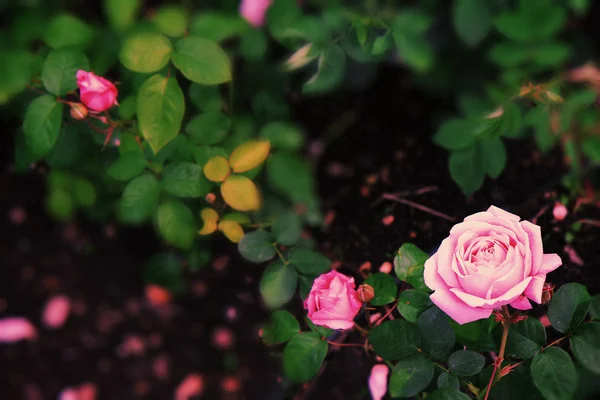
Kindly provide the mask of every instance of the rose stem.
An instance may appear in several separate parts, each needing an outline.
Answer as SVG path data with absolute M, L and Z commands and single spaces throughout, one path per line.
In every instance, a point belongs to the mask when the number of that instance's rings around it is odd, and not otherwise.
M 364 335 L 368 335 L 368 331 L 358 325 L 359 324 L 354 323 L 355 328 Z
M 496 374 L 499 367 L 504 360 L 504 355 L 505 353 L 508 335 L 511 322 L 510 321 L 511 316 L 507 306 L 502 306 L 502 312 L 504 317 L 502 321 L 503 330 L 500 348 L 498 356 L 494 363 L 494 368 L 487 387 L 486 394 L 483 400 L 488 400 L 488 397 Z
M 278 256 L 285 266 L 289 264 L 289 261 L 285 259 L 285 258 L 280 250 L 277 246 L 278 245 L 274 244 L 275 249 Z
M 418 209 L 422 211 L 430 214 L 447 220 L 451 222 L 455 222 L 455 218 L 425 206 L 409 200 L 395 196 L 393 194 L 385 193 L 382 196 L 382 198 L 389 200 L 395 201 L 402 204 Z
M 364 346 L 364 344 L 354 343 L 339 343 L 333 342 L 329 340 L 325 340 L 328 341 L 326 342 L 333 346 L 346 347 L 359 347 L 363 348 Z

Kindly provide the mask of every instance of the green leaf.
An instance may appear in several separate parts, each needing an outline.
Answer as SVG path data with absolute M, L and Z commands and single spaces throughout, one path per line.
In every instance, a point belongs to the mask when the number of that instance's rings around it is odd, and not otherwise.
M 523 123 L 523 118 L 521 109 L 516 103 L 512 103 L 504 108 L 504 111 L 501 117 L 502 121 L 501 130 L 501 136 L 508 138 L 517 138 L 521 137 L 522 133 Z
M 261 138 L 269 140 L 273 149 L 280 149 L 294 151 L 300 150 L 304 144 L 304 135 L 301 129 L 292 124 L 284 122 L 271 122 L 262 128 L 259 134 Z
M 263 59 L 268 49 L 268 40 L 265 34 L 261 30 L 253 29 L 243 33 L 240 38 L 240 53 L 246 60 L 253 61 L 259 61 Z
M 112 27 L 119 31 L 123 31 L 129 27 L 133 23 L 138 12 L 141 6 L 141 0 L 104 0 L 103 5 L 104 11 Z
M 394 360 L 402 358 L 409 355 L 417 353 L 420 342 L 419 330 L 415 325 L 403 320 L 391 320 L 383 323 L 371 329 L 368 336 L 369 340 L 373 347 L 373 351 L 381 357 L 387 360 Z
M 326 272 L 331 269 L 331 261 L 326 257 L 319 253 L 305 249 L 293 248 L 288 255 L 288 261 L 297 269 L 299 273 L 306 275 L 318 275 Z
M 383 273 L 375 273 L 367 278 L 364 282 L 374 288 L 375 296 L 369 303 L 374 306 L 380 306 L 395 302 L 398 291 L 395 279 L 390 275 Z
M 505 68 L 514 68 L 526 62 L 529 58 L 529 51 L 527 47 L 518 43 L 508 42 L 500 42 L 488 53 L 490 60 Z
M 262 339 L 267 345 L 274 345 L 284 343 L 291 339 L 296 334 L 300 333 L 300 326 L 296 318 L 290 312 L 283 310 L 278 310 L 271 314 L 269 323 L 265 325 L 263 330 Z
M 508 336 L 505 353 L 508 356 L 521 359 L 528 359 L 534 357 L 546 342 L 546 334 L 545 329 L 538 319 L 533 318 L 529 318 L 511 326 Z M 502 333 L 502 329 L 499 324 L 494 331 L 494 336 L 496 343 L 500 344 Z
M 450 372 L 456 375 L 468 377 L 478 374 L 483 368 L 485 364 L 485 358 L 480 354 L 471 350 L 461 350 L 451 354 L 448 360 L 448 367 Z
M 137 111 L 139 127 L 143 137 L 147 140 L 156 155 L 162 148 L 176 137 L 180 130 L 185 110 L 185 102 L 183 94 L 175 78 L 174 77 L 166 78 L 160 74 L 156 74 L 149 78 L 142 84 L 137 97 Z
M 427 400 L 470 400 L 470 397 L 463 393 L 455 389 L 449 388 L 440 388 L 431 393 L 427 396 Z
M 537 44 L 531 55 L 532 60 L 542 67 L 557 67 L 565 63 L 571 55 L 571 48 L 566 43 L 558 42 L 551 42 L 547 43 L 543 43 Z
M 261 263 L 270 260 L 275 256 L 276 252 L 273 238 L 269 232 L 257 230 L 253 232 L 247 232 L 238 244 L 238 250 L 243 257 L 247 260 L 254 263 Z
M 221 111 L 222 107 L 222 100 L 219 88 L 218 86 L 208 86 L 191 83 L 189 90 L 189 97 L 193 104 L 203 111 Z
M 477 46 L 488 34 L 492 26 L 492 14 L 488 3 L 478 0 L 456 0 L 453 6 L 453 21 L 455 30 L 464 43 L 471 47 Z
M 139 152 L 132 152 L 124 154 L 120 157 L 108 168 L 107 172 L 114 180 L 127 181 L 141 174 L 145 169 L 148 164 L 143 154 Z
M 597 375 L 600 375 L 600 322 L 591 322 L 582 325 L 574 331 L 573 335 L 570 338 L 570 343 L 574 357 L 582 366 Z
M 189 121 L 185 128 L 186 133 L 190 134 L 190 140 L 194 143 L 200 145 L 213 145 L 221 142 L 228 134 L 231 128 L 231 119 L 223 113 L 215 111 L 209 111 L 197 115 Z
M 77 177 L 73 177 L 70 183 L 70 187 L 72 195 L 73 202 L 78 205 L 84 207 L 91 207 L 94 205 L 96 198 L 96 190 L 92 183 L 88 180 L 83 178 Z
M 415 354 L 403 358 L 397 363 L 391 373 L 388 391 L 391 397 L 396 397 L 409 398 L 417 395 L 427 387 L 433 378 L 434 372 L 434 363 L 429 360 L 421 354 Z
M 461 188 L 466 196 L 470 195 L 480 188 L 483 184 L 486 170 L 485 165 L 485 160 L 478 145 L 474 145 L 463 149 L 451 152 L 449 160 L 449 167 L 452 178 Z
M 63 96 L 68 92 L 77 88 L 77 83 L 76 74 L 79 69 L 89 71 L 89 62 L 86 56 L 82 53 L 78 51 L 69 49 L 59 49 L 51 52 L 47 57 L 43 65 L 41 76 L 42 82 L 47 91 L 58 96 Z
M 54 218 L 60 221 L 65 221 L 69 220 L 72 216 L 74 211 L 73 202 L 71 196 L 68 191 L 63 189 L 57 188 L 49 190 L 45 203 L 45 206 L 49 214 Z
M 192 246 L 198 229 L 194 222 L 194 218 L 192 213 L 188 207 L 180 201 L 176 200 L 171 200 L 159 206 L 157 212 L 157 223 L 159 231 L 164 240 L 175 247 L 185 250 L 189 250 Z
M 57 141 L 62 122 L 63 110 L 63 104 L 56 101 L 54 97 L 50 95 L 44 95 L 34 99 L 28 107 L 24 117 L 23 128 L 27 146 L 34 155 L 40 158 L 46 155 L 53 147 Z
M 187 198 L 198 198 L 207 195 L 213 185 L 203 177 L 202 167 L 196 164 L 188 162 L 173 162 L 166 166 L 162 174 L 162 189 L 166 192 L 178 197 Z
M 300 218 L 293 210 L 279 214 L 276 218 L 272 226 L 272 234 L 276 242 L 285 246 L 291 246 L 295 244 L 301 236 L 302 230 L 302 223 Z
M 568 2 L 570 7 L 574 12 L 576 15 L 581 16 L 585 15 L 585 14 L 591 6 L 592 2 L 591 0 L 569 0 Z
M 50 20 L 43 38 L 47 45 L 54 49 L 70 46 L 83 47 L 88 46 L 93 39 L 93 29 L 79 19 L 69 14 L 61 14 L 54 17 Z
M 326 338 L 332 335 L 336 331 L 333 329 L 328 328 L 323 326 L 319 326 L 315 325 L 306 315 L 305 320 L 306 323 L 312 331 L 319 333 L 321 337 Z M 310 279 L 310 286 L 312 286 L 314 279 Z M 300 276 L 301 280 L 304 277 Z
M 160 70 L 167 65 L 172 55 L 173 49 L 170 40 L 165 36 L 160 34 L 147 32 L 140 32 L 132 35 L 125 40 L 119 53 L 119 59 L 126 68 L 132 71 L 142 73 L 152 73 Z
M 297 272 L 292 266 L 284 264 L 281 260 L 277 260 L 269 265 L 265 270 L 259 283 L 260 292 L 266 305 L 271 308 L 277 308 L 282 306 L 289 302 L 295 293 L 297 284 L 298 276 Z
M 182 73 L 186 78 L 196 83 L 206 85 L 215 85 L 227 82 L 232 79 L 231 64 L 229 58 L 223 49 L 217 44 L 208 40 L 197 37 L 186 37 L 177 43 L 175 51 L 172 55 L 172 60 L 174 64 Z
M 315 192 L 314 183 L 314 177 L 309 165 L 301 158 L 297 155 L 280 151 L 270 155 L 266 163 L 267 171 L 267 177 L 270 184 L 274 189 L 289 197 L 293 202 L 301 202 L 306 201 L 307 196 Z
M 534 128 L 536 144 L 542 152 L 547 152 L 553 147 L 557 140 L 557 136 L 553 134 L 550 128 L 550 111 L 545 107 L 541 106 L 537 106 L 531 109 L 525 116 L 525 125 Z
M 548 310 L 548 317 L 553 327 L 561 333 L 566 333 L 575 329 L 583 320 L 590 306 L 591 298 L 585 286 L 578 283 L 568 283 L 559 288 L 550 302 Z
M 591 300 L 589 311 L 590 315 L 593 319 L 600 319 L 600 294 L 596 294 Z
M 151 20 L 156 29 L 161 33 L 171 37 L 176 37 L 183 36 L 187 30 L 188 20 L 188 11 L 183 7 L 171 5 L 163 6 L 156 10 Z
M 425 33 L 431 24 L 431 18 L 427 15 L 418 11 L 412 11 L 408 10 L 400 13 L 392 23 L 393 38 L 401 58 L 410 67 L 418 72 L 426 72 L 433 66 L 434 54 L 430 45 L 424 37 Z
M 502 172 L 506 166 L 507 156 L 505 145 L 502 139 L 498 137 L 493 137 L 489 138 L 483 138 L 480 142 L 480 148 L 483 154 L 486 173 L 493 179 L 496 179 Z
M 429 294 L 420 290 L 405 290 L 400 293 L 397 305 L 399 313 L 408 321 L 415 324 L 417 323 L 421 314 L 427 309 L 433 305 L 433 304 L 429 298 Z
M 122 198 L 119 204 L 120 217 L 123 222 L 135 224 L 139 224 L 149 219 L 157 208 L 161 189 L 158 181 L 153 175 L 145 174 L 134 179 L 128 183 L 123 192 Z
M 211 146 L 195 146 L 193 150 L 192 149 L 194 160 L 199 166 L 203 167 L 210 159 L 214 157 L 219 156 L 226 158 L 228 157 L 228 153 L 221 147 Z
M 421 250 L 416 246 L 410 243 L 405 243 L 400 248 L 394 260 L 394 270 L 399 279 L 407 282 L 416 289 L 429 292 L 431 290 L 425 285 L 423 277 L 424 267 L 424 263 L 429 257 L 429 255 Z
M 317 374 L 327 354 L 328 349 L 328 345 L 326 341 L 321 339 L 321 335 L 314 332 L 302 332 L 293 336 L 286 346 L 283 353 L 283 367 L 285 375 L 292 381 L 300 383 L 308 381 Z
M 268 27 L 272 35 L 278 40 L 284 39 L 288 30 L 288 29 L 303 15 L 296 0 L 275 0 L 267 11 L 267 21 Z
M 557 347 L 550 347 L 535 356 L 531 364 L 531 374 L 535 385 L 542 395 L 547 400 L 571 400 L 577 388 L 577 372 L 570 356 L 563 350 Z
M 239 35 L 248 30 L 248 26 L 244 19 L 238 15 L 234 15 L 203 10 L 203 12 L 198 14 L 191 20 L 189 28 L 189 35 L 203 38 L 215 42 L 219 42 Z
M 344 78 L 346 63 L 346 57 L 344 52 L 340 46 L 336 44 L 330 44 L 322 53 L 318 59 L 318 65 L 317 72 L 303 85 L 303 93 L 310 94 L 316 94 L 328 92 L 340 85 Z
M 185 285 L 182 273 L 182 266 L 179 260 L 174 254 L 168 253 L 159 253 L 148 261 L 143 271 L 143 280 L 147 283 L 157 285 L 164 288 L 173 293 L 182 293 Z
M 460 383 L 458 377 L 452 374 L 446 372 L 442 372 L 439 376 L 437 380 L 437 387 L 441 389 L 445 388 L 457 390 L 460 388 Z
M 418 326 L 422 340 L 423 350 L 430 355 L 433 359 L 440 360 L 444 360 L 455 345 L 456 339 L 455 333 L 450 324 L 450 318 L 442 311 L 438 307 L 434 306 L 423 312 L 420 316 L 418 322 Z
M 0 105 L 7 103 L 13 96 L 23 91 L 29 83 L 34 73 L 34 63 L 35 59 L 33 55 L 26 51 L 22 50 L 16 50 L 0 49 L 0 57 L 3 61 L 0 65 Z
M 447 121 L 442 124 L 434 136 L 434 142 L 448 150 L 458 150 L 472 145 L 476 137 L 477 122 L 471 120 L 457 119 L 456 118 Z
M 493 341 L 491 333 L 493 327 L 497 325 L 494 320 L 493 314 L 489 319 L 484 319 L 461 325 L 452 320 L 450 322 L 451 326 L 455 332 L 457 340 L 460 344 L 473 350 L 482 352 L 497 351 L 497 348 Z

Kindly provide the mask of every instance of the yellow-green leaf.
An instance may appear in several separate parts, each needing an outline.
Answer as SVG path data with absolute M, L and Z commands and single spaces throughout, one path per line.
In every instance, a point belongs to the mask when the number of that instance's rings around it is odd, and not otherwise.
M 225 180 L 221 186 L 221 194 L 226 203 L 233 208 L 239 211 L 250 211 L 259 209 L 261 204 L 261 197 L 257 187 L 249 178 L 241 175 L 232 175 Z
M 217 222 L 219 218 L 218 213 L 214 209 L 210 208 L 205 208 L 201 211 L 200 216 L 204 223 L 203 228 L 197 233 L 200 235 L 209 235 L 217 230 Z
M 237 243 L 241 240 L 244 235 L 243 229 L 239 223 L 235 221 L 229 220 L 223 220 L 218 224 L 218 228 L 232 243 Z
M 269 155 L 270 147 L 270 141 L 266 140 L 252 140 L 241 144 L 232 152 L 229 159 L 229 163 L 233 171 L 237 173 L 242 173 L 250 170 L 258 166 L 264 162 Z
M 230 172 L 230 168 L 227 159 L 221 156 L 215 156 L 210 159 L 205 165 L 203 169 L 204 174 L 208 180 L 215 182 L 222 182 L 229 176 Z

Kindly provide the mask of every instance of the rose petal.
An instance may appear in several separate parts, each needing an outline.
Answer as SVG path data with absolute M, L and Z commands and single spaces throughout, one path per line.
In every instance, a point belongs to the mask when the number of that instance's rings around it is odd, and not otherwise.
M 316 315 L 321 311 L 317 311 L 311 318 L 309 315 L 309 319 L 316 325 L 320 326 L 324 326 L 331 329 L 339 329 L 343 330 L 352 328 L 354 325 L 353 321 L 333 319 L 326 319 L 320 315 Z
M 443 290 L 437 290 L 430 296 L 430 300 L 460 325 L 471 322 L 476 320 L 488 318 L 492 314 L 492 309 L 474 308 L 467 305 L 454 294 L 451 291 L 442 289 Z
M 538 275 L 534 276 L 527 288 L 525 290 L 523 294 L 533 301 L 538 304 L 540 304 L 542 295 L 543 287 L 546 279 L 546 275 Z
M 381 400 L 385 395 L 387 391 L 388 382 L 387 380 L 389 372 L 389 368 L 384 364 L 378 364 L 374 365 L 371 371 L 368 382 L 370 392 L 373 400 Z
M 525 272 L 529 274 L 536 275 L 538 272 L 542 264 L 543 254 L 543 247 L 541 233 L 541 227 L 533 224 L 528 221 L 524 221 L 520 224 L 526 232 L 529 238 L 529 249 L 531 250 L 532 260 L 532 265 L 530 271 L 525 270 Z
M 562 265 L 562 260 L 558 254 L 553 253 L 551 254 L 543 254 L 542 262 L 541 263 L 541 268 L 537 272 L 537 274 L 547 274 L 553 271 Z
M 519 296 L 519 297 L 509 304 L 511 306 L 516 309 L 521 310 L 528 310 L 532 308 L 532 307 L 528 299 L 524 296 Z
M 441 289 L 447 289 L 448 285 L 441 278 L 437 271 L 437 264 L 438 266 L 437 257 L 437 252 L 427 260 L 424 264 L 424 281 L 427 287 L 434 291 Z
M 487 309 L 492 309 L 509 303 L 524 292 L 532 278 L 533 277 L 528 277 L 517 285 L 510 289 L 506 293 L 499 297 L 491 299 L 485 299 L 471 295 L 459 289 L 452 288 L 449 290 L 468 306 L 477 308 L 484 307 Z
M 502 209 L 492 205 L 488 208 L 487 212 L 488 212 L 496 216 L 503 217 L 515 222 L 519 222 L 521 218 L 518 216 Z
M 443 240 L 437 252 L 437 271 L 440 276 L 445 282 L 447 286 L 452 287 L 460 286 L 455 272 L 452 270 L 453 260 L 455 256 L 456 240 L 453 236 L 451 236 Z

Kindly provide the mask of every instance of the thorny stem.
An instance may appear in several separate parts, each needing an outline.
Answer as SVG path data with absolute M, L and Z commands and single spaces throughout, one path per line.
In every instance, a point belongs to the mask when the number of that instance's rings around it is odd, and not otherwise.
M 375 323 L 375 326 L 379 325 L 382 322 L 391 314 L 396 307 L 397 304 L 394 304 L 390 310 L 382 317 Z
M 455 222 L 455 218 L 443 213 L 420 204 L 388 193 L 385 193 L 381 196 L 385 199 L 390 200 L 409 206 L 438 217 L 442 218 L 451 222 Z
M 570 336 L 570 334 L 567 335 L 558 339 L 547 345 L 540 350 L 540 352 L 542 352 L 548 348 L 555 345 L 559 343 Z
M 488 397 L 497 371 L 501 364 L 504 360 L 504 356 L 506 348 L 507 341 L 509 330 L 511 323 L 511 316 L 507 306 L 502 306 L 502 313 L 504 317 L 502 323 L 503 329 L 501 343 L 499 353 L 494 363 L 494 368 L 488 384 L 484 400 L 488 400 Z
M 363 328 L 357 324 L 355 322 L 354 324 L 355 328 L 362 334 L 365 336 L 368 335 L 368 331 Z
M 359 347 L 364 348 L 364 344 L 356 343 L 339 343 L 331 341 L 326 339 L 327 343 L 328 343 L 333 346 L 344 347 Z

